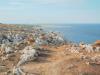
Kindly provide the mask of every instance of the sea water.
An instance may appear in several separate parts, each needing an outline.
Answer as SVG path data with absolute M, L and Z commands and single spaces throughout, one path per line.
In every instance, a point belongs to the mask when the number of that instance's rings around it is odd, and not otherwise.
M 54 31 L 59 32 L 62 34 L 63 34 L 64 37 L 68 40 L 79 43 L 80 42 L 82 41 L 86 43 L 92 43 L 96 41 L 96 40 L 100 40 L 100 24 L 54 24 L 52 25 L 44 25 L 44 28 L 50 31 Z

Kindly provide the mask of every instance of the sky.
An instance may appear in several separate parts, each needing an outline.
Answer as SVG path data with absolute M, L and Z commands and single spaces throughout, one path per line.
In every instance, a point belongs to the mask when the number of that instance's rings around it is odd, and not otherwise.
M 0 23 L 8 23 L 12 24 L 10 23 L 19 24 L 52 24 L 65 23 L 63 24 L 68 23 L 100 23 L 100 0 L 0 0 Z

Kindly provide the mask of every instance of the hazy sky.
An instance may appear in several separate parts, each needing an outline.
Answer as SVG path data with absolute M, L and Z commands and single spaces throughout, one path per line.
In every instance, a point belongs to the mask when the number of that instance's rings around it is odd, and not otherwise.
M 0 22 L 3 23 L 31 23 L 29 24 L 36 23 L 100 23 L 100 0 L 0 0 Z

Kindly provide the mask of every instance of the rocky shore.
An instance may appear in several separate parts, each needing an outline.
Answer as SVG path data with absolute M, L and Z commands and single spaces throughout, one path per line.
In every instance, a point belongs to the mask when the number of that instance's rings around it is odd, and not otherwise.
M 82 42 L 78 43 L 80 44 L 72 43 L 71 43 L 64 39 L 63 36 L 58 33 L 54 32 L 48 32 L 44 30 L 39 27 L 30 26 L 18 25 L 14 25 L 0 24 L 0 75 L 99 75 L 100 73 L 100 40 L 97 40 L 95 43 L 91 44 L 86 44 Z

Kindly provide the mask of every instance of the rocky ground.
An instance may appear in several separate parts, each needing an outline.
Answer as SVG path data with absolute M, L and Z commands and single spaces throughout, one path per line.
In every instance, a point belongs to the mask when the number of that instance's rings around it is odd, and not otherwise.
M 25 72 L 32 73 L 38 75 L 99 75 L 100 73 L 100 65 L 98 64 L 89 64 L 89 61 L 81 58 L 82 55 L 89 56 L 87 57 L 92 57 L 96 55 L 99 55 L 99 53 L 82 54 L 83 53 L 75 54 L 77 53 L 73 54 L 67 51 L 66 50 L 66 46 L 68 49 L 68 46 L 64 45 L 65 46 L 61 46 L 56 48 L 52 47 L 53 48 L 49 47 L 43 47 L 47 49 L 48 50 L 44 50 L 42 54 L 37 58 L 39 59 L 29 62 L 27 62 L 27 63 L 20 66 Z M 1 75 L 5 75 L 7 74 L 3 74 L 8 70 L 8 71 L 11 70 L 12 70 L 14 65 L 16 65 L 19 60 L 19 54 L 16 53 L 15 56 L 14 56 L 8 60 L 1 62 L 2 65 L 6 65 L 6 69 L 2 70 L 0 74 Z
M 100 73 L 100 54 L 99 50 L 97 53 L 96 51 L 92 52 L 87 52 L 84 48 L 78 47 L 76 47 L 81 49 L 78 52 L 74 51 L 75 52 L 70 51 L 72 50 L 72 44 L 68 43 L 60 45 L 59 46 L 53 45 L 54 46 L 50 45 L 43 45 L 38 47 L 40 47 L 40 51 L 39 49 L 34 48 L 37 50 L 39 50 L 39 52 L 38 57 L 34 60 L 27 62 L 26 63 L 19 66 L 17 67 L 20 67 L 24 73 L 20 74 L 12 74 L 12 72 L 14 68 L 14 65 L 16 68 L 18 61 L 19 63 L 20 57 L 22 54 L 20 52 L 21 50 L 18 51 L 13 53 L 13 55 L 8 58 L 9 59 L 3 60 L 0 58 L 0 71 L 0 75 L 99 75 Z M 30 46 L 34 46 L 35 45 L 31 43 Z M 2 57 L 4 55 L 0 54 L 0 57 Z M 1 27 L 0 25 L 0 29 L 2 29 Z

